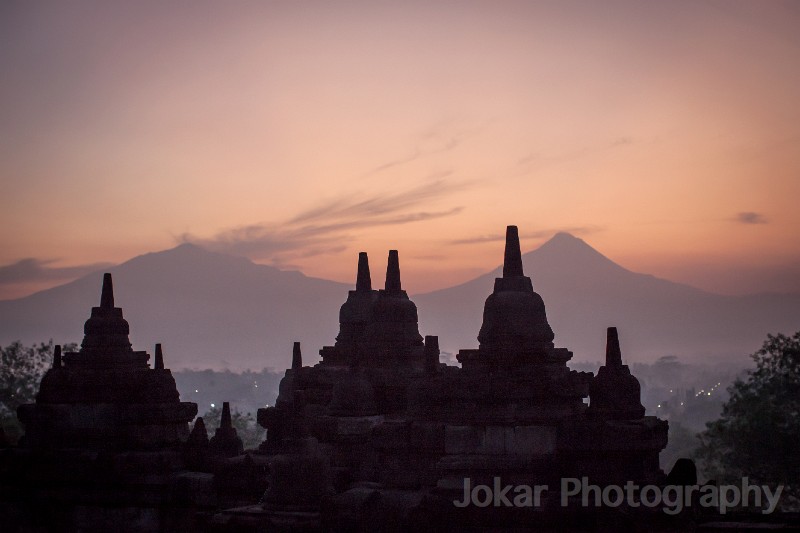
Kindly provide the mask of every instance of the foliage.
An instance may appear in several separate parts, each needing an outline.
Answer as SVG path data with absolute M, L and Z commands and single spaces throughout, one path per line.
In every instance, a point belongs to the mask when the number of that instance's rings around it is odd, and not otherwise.
M 43 375 L 52 364 L 54 348 L 53 340 L 51 339 L 46 343 L 42 342 L 37 345 L 26 346 L 16 341 L 4 347 L 0 347 L 0 413 L 14 413 L 19 405 L 33 402 Z M 63 352 L 75 350 L 78 346 L 72 342 L 63 346 Z
M 236 430 L 238 435 L 242 440 L 245 449 L 253 449 L 258 447 L 265 439 L 265 429 L 260 427 L 251 413 L 242 413 L 235 409 L 231 409 L 231 421 L 233 426 Z M 210 438 L 220 425 L 222 409 L 215 406 L 202 415 L 206 427 Z
M 748 373 L 746 381 L 739 379 L 728 389 L 730 396 L 719 419 L 707 424 L 707 429 L 700 434 L 701 446 L 697 453 L 701 467 L 707 476 L 719 481 L 737 479 L 746 476 L 753 482 L 785 485 L 784 493 L 795 499 L 800 495 L 800 330 L 791 337 L 781 334 L 768 336 L 761 349 L 752 355 L 757 367 Z
M 52 364 L 54 348 L 54 343 L 51 338 L 47 343 L 42 342 L 37 345 L 27 346 L 18 341 L 13 342 L 5 347 L 0 346 L 0 421 L 3 427 L 11 433 L 12 439 L 20 430 L 16 417 L 17 406 L 34 402 L 42 377 Z M 78 348 L 74 342 L 63 345 L 63 351 L 72 351 Z

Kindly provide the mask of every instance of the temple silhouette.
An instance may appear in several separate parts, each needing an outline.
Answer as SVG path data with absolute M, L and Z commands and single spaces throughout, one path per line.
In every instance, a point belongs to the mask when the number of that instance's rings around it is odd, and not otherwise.
M 35 403 L 19 407 L 18 416 L 27 431 L 19 445 L 1 450 L 0 523 L 22 531 L 57 530 L 208 531 L 499 530 L 575 527 L 601 531 L 611 512 L 614 525 L 648 519 L 612 510 L 586 509 L 577 501 L 562 502 L 560 480 L 586 477 L 596 485 L 663 485 L 667 480 L 657 458 L 667 443 L 668 422 L 644 414 L 638 381 L 623 362 L 616 328 L 607 328 L 605 365 L 595 374 L 569 369 L 570 350 L 555 345 L 544 302 L 523 270 L 517 227 L 507 227 L 503 273 L 486 299 L 477 348 L 462 349 L 457 356 L 460 367 L 441 363 L 437 337 L 420 335 L 416 305 L 402 288 L 398 251 L 390 250 L 383 289 L 374 289 L 367 254 L 359 253 L 355 289 L 350 291 L 339 312 L 340 330 L 332 345 L 321 348 L 319 364 L 304 366 L 300 342 L 295 343 L 275 406 L 258 410 L 257 422 L 268 430 L 258 449 L 245 450 L 231 422 L 230 406 L 224 402 L 220 427 L 210 439 L 201 417 L 190 426 L 197 413 L 197 404 L 181 402 L 160 344 L 150 367 L 148 353 L 131 348 L 128 325 L 114 301 L 111 274 L 104 274 L 100 306 L 92 308 L 79 352 L 56 355 L 43 380 Z M 523 507 L 453 505 L 463 497 L 465 483 L 491 486 L 500 478 L 503 484 L 549 486 L 539 502 Z

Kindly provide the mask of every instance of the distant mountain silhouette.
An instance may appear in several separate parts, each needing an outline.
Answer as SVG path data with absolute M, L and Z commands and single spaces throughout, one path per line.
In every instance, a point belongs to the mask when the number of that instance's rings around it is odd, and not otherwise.
M 211 252 L 191 244 L 183 244 L 173 249 L 139 256 L 108 270 L 114 277 L 115 299 L 130 324 L 132 343 L 135 349 L 146 350 L 151 353 L 156 342 L 163 342 L 165 363 L 173 368 L 217 368 L 228 367 L 232 369 L 273 367 L 282 370 L 291 363 L 292 341 L 300 341 L 309 360 L 314 358 L 322 344 L 331 344 L 338 331 L 338 309 L 347 296 L 348 285 L 310 277 L 295 271 L 282 271 L 270 266 L 255 264 L 248 259 Z M 91 307 L 98 305 L 102 278 L 101 273 L 94 273 L 67 284 L 37 293 L 22 299 L 0 302 L 0 343 L 4 344 L 19 339 L 30 342 L 52 338 L 57 342 L 72 341 L 80 343 L 83 335 L 83 323 L 88 318 Z
M 352 286 L 253 263 L 248 259 L 211 252 L 188 243 L 169 250 L 142 255 L 113 268 L 116 302 L 130 323 L 133 348 L 152 351 L 155 342 L 163 342 L 166 365 L 173 368 L 285 368 L 290 364 L 292 341 L 301 340 L 306 364 L 315 362 L 320 347 L 333 344 L 338 330 L 338 311 Z M 769 332 L 792 333 L 800 328 L 800 296 L 784 295 L 722 296 L 624 269 L 577 238 L 561 232 L 540 247 L 522 256 L 526 273 L 544 299 L 557 344 L 575 351 L 575 360 L 602 360 L 607 325 L 619 327 L 623 355 L 629 362 L 648 361 L 669 353 L 687 359 L 741 356 L 755 351 Z M 27 343 L 53 338 L 57 342 L 80 341 L 91 306 L 98 306 L 102 277 L 99 271 L 69 283 L 16 300 L 0 301 L 0 345 L 19 339 Z M 441 350 L 454 352 L 461 348 L 476 348 L 484 302 L 501 268 L 458 286 L 412 297 L 419 309 L 421 333 L 439 335 Z M 373 279 L 383 270 L 382 258 L 372 258 Z
M 618 265 L 578 238 L 566 233 L 558 233 L 537 249 L 522 256 L 526 274 L 532 278 L 534 288 L 544 299 L 549 321 L 556 335 L 555 344 L 574 350 L 576 360 L 598 361 L 603 359 L 606 327 L 619 327 L 623 356 L 630 362 L 652 361 L 662 355 L 676 355 L 689 360 L 712 360 L 718 357 L 747 355 L 758 349 L 768 333 L 792 333 L 800 328 L 800 296 L 767 294 L 744 296 L 722 296 L 647 275 L 632 272 Z M 492 272 L 455 287 L 415 296 L 424 330 L 439 334 L 441 348 L 448 351 L 477 346 L 476 336 L 482 320 L 483 302 L 491 291 L 494 278 L 501 275 L 501 266 Z

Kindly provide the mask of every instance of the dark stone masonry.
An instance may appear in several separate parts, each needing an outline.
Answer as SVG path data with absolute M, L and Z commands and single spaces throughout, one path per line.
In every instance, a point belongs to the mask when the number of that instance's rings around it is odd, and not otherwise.
M 100 451 L 156 451 L 179 446 L 189 435 L 188 423 L 198 414 L 196 404 L 181 401 L 171 371 L 165 368 L 161 346 L 157 345 L 153 369 L 148 365 L 149 355 L 144 351 L 134 351 L 129 340 L 129 324 L 123 317 L 121 308 L 115 307 L 111 274 L 104 274 L 100 306 L 92 308 L 90 317 L 84 325 L 84 338 L 79 352 L 60 354 L 60 347 L 53 366 L 42 379 L 36 403 L 20 406 L 18 415 L 26 430 L 23 444 L 30 449 L 80 449 Z
M 390 250 L 383 289 L 373 289 L 367 254 L 359 253 L 355 290 L 350 290 L 339 314 L 340 329 L 333 345 L 320 349 L 321 362 L 304 367 L 300 344 L 296 342 L 275 405 L 258 411 L 258 423 L 267 429 L 266 439 L 257 450 L 245 450 L 231 423 L 229 404 L 224 403 L 221 426 L 210 439 L 201 417 L 190 427 L 198 406 L 180 400 L 161 345 L 156 346 L 152 368 L 146 351 L 134 351 L 128 339 L 129 327 L 115 303 L 110 273 L 104 276 L 100 306 L 92 308 L 79 352 L 56 354 L 52 368 L 44 376 L 36 403 L 22 406 L 17 413 L 27 432 L 19 446 L 0 449 L 0 531 L 127 531 L 492 530 L 582 528 L 596 530 L 649 520 L 640 514 L 587 509 L 572 501 L 561 505 L 560 479 L 588 477 L 593 484 L 665 484 L 657 457 L 667 443 L 667 422 L 645 414 L 639 398 L 640 384 L 623 363 L 616 328 L 607 329 L 606 363 L 596 375 L 569 369 L 570 350 L 556 346 L 543 301 L 523 269 L 517 227 L 508 226 L 503 274 L 486 300 L 477 347 L 458 352 L 459 368 L 439 362 L 438 337 L 420 335 L 416 307 L 402 288 L 398 251 Z M 536 505 L 521 507 L 453 505 L 464 496 L 464 484 L 492 486 L 498 478 L 508 485 L 549 486 Z

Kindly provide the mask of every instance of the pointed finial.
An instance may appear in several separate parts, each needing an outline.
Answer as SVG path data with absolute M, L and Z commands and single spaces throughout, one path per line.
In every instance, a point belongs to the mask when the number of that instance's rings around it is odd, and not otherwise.
M 115 307 L 114 303 L 114 299 L 112 278 L 110 273 L 105 273 L 104 275 L 102 289 L 100 307 L 104 309 L 112 309 Z
M 197 432 L 199 434 L 205 434 L 207 439 L 207 430 L 204 421 L 203 417 L 198 417 L 195 422 L 194 426 L 193 427 L 193 432 Z
M 292 370 L 296 370 L 303 367 L 303 363 L 302 365 L 301 342 L 294 342 L 293 347 L 292 366 Z
M 440 351 L 439 349 L 438 336 L 425 335 L 424 352 L 425 369 L 428 374 L 436 373 L 438 368 Z
M 388 260 L 386 276 L 385 287 L 385 291 L 401 291 L 401 286 L 399 262 L 398 250 L 390 250 Z
M 607 331 L 606 362 L 605 367 L 617 367 L 622 366 L 622 361 L 617 329 L 616 327 L 609 327 Z
M 164 370 L 164 365 L 162 347 L 161 343 L 157 343 L 155 346 L 155 355 L 154 368 L 158 370 Z
M 61 345 L 55 345 L 54 349 L 53 368 L 62 368 L 62 352 Z
M 503 272 L 503 278 L 524 275 L 523 270 L 518 230 L 517 226 L 507 226 Z
M 356 291 L 371 291 L 371 280 L 367 252 L 359 252 L 358 269 L 357 274 Z
M 230 406 L 229 402 L 223 402 L 223 406 L 221 416 L 220 429 L 228 429 L 232 428 L 232 422 L 231 417 Z
M 198 417 L 195 422 L 188 438 L 187 441 L 188 444 L 193 444 L 208 445 L 208 435 L 206 427 L 204 421 L 202 417 Z

